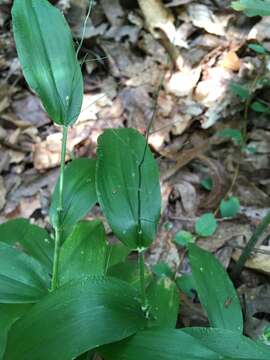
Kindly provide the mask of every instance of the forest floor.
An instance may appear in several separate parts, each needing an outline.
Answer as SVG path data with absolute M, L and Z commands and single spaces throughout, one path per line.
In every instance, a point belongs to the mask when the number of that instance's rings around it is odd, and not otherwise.
M 101 0 L 94 4 L 91 15 L 86 24 L 83 44 L 80 54 L 84 76 L 85 87 L 82 111 L 76 124 L 71 129 L 68 141 L 68 159 L 81 156 L 95 156 L 97 139 L 104 129 L 112 127 L 133 127 L 145 134 L 150 123 L 149 143 L 159 163 L 163 203 L 161 220 L 157 240 L 148 253 L 148 263 L 165 263 L 178 274 L 190 272 L 185 247 L 180 245 L 179 234 L 184 230 L 194 234 L 195 221 L 204 214 L 213 212 L 219 225 L 212 237 L 197 237 L 198 244 L 216 255 L 229 272 L 255 229 L 270 208 L 270 125 L 268 56 L 255 51 L 250 45 L 260 43 L 270 52 L 270 18 L 249 18 L 232 10 L 229 1 L 223 0 L 174 0 L 168 1 L 144 0 L 135 1 Z M 48 227 L 48 210 L 52 191 L 59 172 L 61 135 L 59 127 L 54 125 L 43 110 L 37 97 L 29 89 L 24 81 L 16 53 L 11 27 L 11 0 L 1 0 L 0 8 L 0 222 L 19 217 L 31 218 L 33 222 Z M 237 285 L 245 316 L 246 334 L 255 339 L 270 322 L 270 232 L 266 230 L 249 259 Z M 64 11 L 77 43 L 82 36 L 88 1 L 60 0 L 53 2 Z M 198 304 L 191 304 L 192 299 L 182 296 L 181 321 L 185 326 L 206 324 L 206 317 Z M 233 196 L 240 205 L 235 216 L 222 218 L 219 207 L 222 200 L 228 201 Z M 87 217 L 91 218 L 100 212 L 97 206 Z

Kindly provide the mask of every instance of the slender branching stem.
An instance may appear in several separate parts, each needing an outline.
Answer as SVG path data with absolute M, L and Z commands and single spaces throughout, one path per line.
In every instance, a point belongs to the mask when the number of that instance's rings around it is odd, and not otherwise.
M 68 132 L 68 127 L 64 126 L 62 128 L 62 137 L 61 160 L 60 172 L 59 187 L 59 195 L 57 211 L 57 219 L 55 229 L 55 243 L 54 252 L 53 269 L 51 289 L 53 292 L 57 288 L 58 284 L 59 263 L 60 249 L 62 241 L 63 233 L 62 212 L 63 214 L 63 202 L 64 180 L 64 173 L 66 153 L 67 138 Z
M 262 220 L 256 228 L 250 239 L 244 249 L 233 270 L 232 275 L 233 278 L 236 279 L 238 278 L 247 260 L 254 249 L 259 239 L 267 228 L 270 223 L 270 211 L 269 211 Z

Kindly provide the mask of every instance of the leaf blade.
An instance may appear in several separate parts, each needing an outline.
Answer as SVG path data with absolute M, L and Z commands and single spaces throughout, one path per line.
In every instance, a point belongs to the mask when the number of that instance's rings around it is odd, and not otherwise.
M 12 8 L 13 30 L 18 54 L 24 75 L 29 85 L 39 96 L 46 110 L 51 118 L 58 124 L 67 126 L 73 123 L 77 118 L 80 112 L 83 94 L 83 83 L 81 69 L 77 60 L 70 31 L 63 15 L 53 6 L 46 0 L 16 0 Z
M 65 168 L 64 173 L 63 200 L 64 206 L 62 214 L 64 238 L 66 238 L 72 230 L 73 226 L 88 213 L 97 200 L 95 185 L 95 172 L 96 162 L 94 159 L 80 158 L 69 163 Z M 57 225 L 57 211 L 59 196 L 59 178 L 58 180 L 53 193 L 50 209 L 50 222 L 55 228 Z
M 141 168 L 142 172 L 141 191 L 141 222 L 142 234 L 139 234 L 138 223 L 139 221 L 138 200 L 139 174 L 138 167 L 143 157 L 144 151 L 146 144 L 145 139 L 140 133 L 133 129 L 118 129 L 116 130 L 107 130 L 98 138 L 97 167 L 97 193 L 99 202 L 104 213 L 113 231 L 119 239 L 129 247 L 136 249 L 141 246 L 145 247 L 149 246 L 156 236 L 157 224 L 160 214 L 161 200 L 159 178 L 157 166 L 150 149 L 146 146 L 145 159 Z
M 73 231 L 64 243 L 60 251 L 60 258 L 59 263 L 60 271 L 60 284 L 63 284 L 71 280 L 89 275 L 105 275 L 106 262 L 107 248 L 107 244 L 105 236 L 105 230 L 102 223 L 97 220 L 95 221 L 82 221 L 75 226 Z
M 189 248 L 189 257 L 192 270 L 192 274 L 201 303 L 207 313 L 211 326 L 235 331 L 241 333 L 243 330 L 243 321 L 240 303 L 236 292 L 230 279 L 225 270 L 215 257 L 210 253 L 201 249 L 196 245 L 190 243 Z
M 0 256 L 1 260 L 0 265 L 0 303 L 33 303 L 39 301 L 48 291 L 50 281 L 49 276 L 44 270 L 41 264 L 33 258 L 16 249 L 9 245 L 0 242 Z
M 125 283 L 115 279 L 100 277 L 88 277 L 76 282 L 69 283 L 50 294 L 37 304 L 13 326 L 10 332 L 4 360 L 26 359 L 39 360 L 69 360 L 97 346 L 122 339 L 134 333 L 145 325 L 145 318 L 136 299 L 138 293 Z M 80 332 L 78 337 L 78 328 Z
M 7 244 L 12 245 L 20 244 L 27 253 L 31 256 L 38 260 L 47 270 L 47 272 L 51 272 L 52 268 L 54 245 L 53 241 L 45 229 L 43 229 L 36 225 L 31 224 L 27 219 L 20 219 L 10 220 L 0 225 L 0 229 L 1 241 Z

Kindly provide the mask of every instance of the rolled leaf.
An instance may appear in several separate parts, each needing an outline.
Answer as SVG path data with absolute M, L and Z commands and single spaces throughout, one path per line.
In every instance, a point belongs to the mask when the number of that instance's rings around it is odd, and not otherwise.
M 79 158 L 71 162 L 65 167 L 64 174 L 63 199 L 62 225 L 63 227 L 64 239 L 70 234 L 75 224 L 86 215 L 97 201 L 95 179 L 96 160 L 85 158 Z M 59 199 L 59 178 L 52 196 L 52 200 L 50 210 L 50 222 L 55 228 L 57 225 L 57 211 Z
M 242 333 L 243 329 L 243 318 L 240 303 L 235 289 L 226 271 L 216 258 L 210 253 L 201 249 L 196 244 L 189 244 L 189 256 L 193 277 L 200 300 L 200 301 L 206 312 L 211 326 L 230 330 Z
M 29 360 L 68 360 L 73 359 L 87 351 L 102 345 L 123 339 L 133 334 L 145 326 L 146 321 L 137 299 L 138 295 L 136 291 L 126 283 L 112 278 L 96 277 L 90 277 L 66 284 L 48 295 L 37 304 L 24 316 L 16 322 L 10 331 L 4 360 Z
M 64 283 L 74 279 L 89 275 L 105 275 L 107 254 L 107 244 L 105 234 L 105 230 L 102 223 L 97 220 L 93 221 L 84 221 L 80 222 L 75 226 L 73 231 L 62 246 L 60 254 L 60 283 Z
M 25 252 L 39 261 L 46 269 L 49 274 L 52 269 L 53 258 L 54 244 L 52 239 L 46 230 L 36 225 L 31 224 L 27 219 L 14 219 L 0 225 L 0 238 L 2 242 L 12 245 L 19 245 L 23 248 Z
M 181 330 L 147 330 L 139 332 L 134 336 L 118 343 L 102 347 L 101 351 L 102 355 L 105 360 L 166 360 L 269 360 L 270 356 L 270 351 L 268 347 L 254 342 L 238 333 L 222 329 L 208 328 L 188 328 Z
M 133 129 L 106 130 L 98 139 L 97 166 L 96 178 L 97 184 L 97 196 L 102 209 L 113 231 L 119 239 L 129 247 L 135 249 L 142 247 L 148 247 L 156 236 L 157 225 L 160 214 L 161 200 L 158 168 L 155 160 L 148 146 L 146 146 L 146 140 L 139 132 Z M 138 191 L 140 180 L 141 180 L 140 195 L 140 212 L 139 209 L 139 200 Z M 141 179 L 139 177 L 139 166 L 143 158 L 145 158 L 141 167 Z M 139 226 L 139 216 L 141 223 L 141 230 Z
M 50 284 L 49 276 L 39 262 L 29 256 L 7 244 L 0 242 L 0 303 L 34 303 L 40 300 L 48 291 Z
M 75 122 L 80 112 L 82 103 L 83 93 L 83 83 L 81 70 L 75 52 L 71 32 L 61 12 L 46 0 L 15 0 L 12 11 L 13 30 L 18 56 L 22 67 L 23 73 L 29 86 L 37 93 L 41 100 L 45 109 L 54 122 L 66 126 Z

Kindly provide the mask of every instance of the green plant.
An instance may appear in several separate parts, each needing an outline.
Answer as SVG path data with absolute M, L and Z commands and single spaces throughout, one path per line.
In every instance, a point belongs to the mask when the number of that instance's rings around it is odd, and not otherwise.
M 62 126 L 63 134 L 60 175 L 53 194 L 50 212 L 50 221 L 54 231 L 50 233 L 24 219 L 12 220 L 0 226 L 1 239 L 0 244 L 0 358 L 4 360 L 49 360 L 92 359 L 97 352 L 106 360 L 137 359 L 152 360 L 181 359 L 268 360 L 270 352 L 266 346 L 252 341 L 242 335 L 243 325 L 241 309 L 236 292 L 226 272 L 212 255 L 193 244 L 188 245 L 193 281 L 189 283 L 195 287 L 210 322 L 210 328 L 197 328 L 175 329 L 178 314 L 179 296 L 173 276 L 166 276 L 162 270 L 156 277 L 144 265 L 144 252 L 156 238 L 161 202 L 157 165 L 144 137 L 134 129 L 113 129 L 105 131 L 98 140 L 97 159 L 74 159 L 65 167 L 65 157 L 68 128 L 78 115 L 82 98 L 82 77 L 68 28 L 62 15 L 45 0 L 15 0 L 13 8 L 13 25 L 18 53 L 26 79 L 40 97 L 45 108 L 55 122 Z M 107 242 L 103 224 L 100 220 L 89 221 L 81 220 L 96 202 L 98 202 L 114 233 L 122 243 L 112 245 Z M 132 249 L 138 252 L 139 265 L 126 258 Z M 56 46 L 60 36 L 62 46 Z

